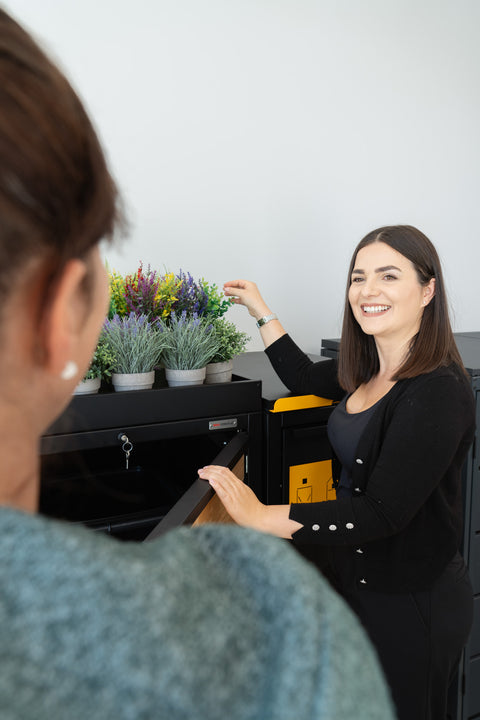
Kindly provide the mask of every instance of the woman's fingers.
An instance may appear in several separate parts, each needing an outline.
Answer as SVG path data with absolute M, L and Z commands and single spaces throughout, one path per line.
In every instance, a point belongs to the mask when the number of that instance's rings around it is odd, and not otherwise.
M 223 287 L 225 295 L 233 297 L 236 302 L 243 302 L 243 298 L 248 294 L 249 290 L 248 285 L 250 284 L 246 281 L 240 280 L 236 280 L 234 281 L 230 281 L 225 283 Z
M 225 508 L 234 521 L 241 525 L 262 529 L 262 513 L 265 507 L 256 497 L 252 490 L 240 480 L 227 468 L 219 466 L 206 466 L 198 471 L 199 477 L 208 481 L 214 489 Z
M 226 496 L 234 497 L 242 494 L 242 490 L 246 487 L 243 482 L 236 477 L 229 469 L 221 466 L 206 466 L 198 471 L 199 476 L 203 479 L 208 480 L 221 497 Z
M 234 298 L 234 302 L 246 306 L 252 316 L 258 318 L 270 313 L 255 283 L 245 280 L 240 279 L 229 281 L 224 284 L 224 294 Z

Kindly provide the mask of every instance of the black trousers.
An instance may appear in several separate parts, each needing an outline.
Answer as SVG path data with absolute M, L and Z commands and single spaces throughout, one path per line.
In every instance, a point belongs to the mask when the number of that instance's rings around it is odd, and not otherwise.
M 396 706 L 399 720 L 446 720 L 448 716 L 447 705 L 448 689 L 457 669 L 463 648 L 468 638 L 473 618 L 473 592 L 468 573 L 461 557 L 458 553 L 429 591 L 406 594 L 382 594 L 361 589 L 345 591 L 341 586 L 337 587 L 362 622 L 375 646 Z

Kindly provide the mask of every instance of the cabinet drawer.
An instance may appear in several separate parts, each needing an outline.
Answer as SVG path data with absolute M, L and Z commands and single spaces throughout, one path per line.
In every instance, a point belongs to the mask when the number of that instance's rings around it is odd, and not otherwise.
M 231 465 L 231 458 L 222 461 L 230 442 L 235 439 L 234 448 L 250 439 L 250 423 L 244 415 L 224 420 L 215 418 L 215 428 L 211 430 L 209 418 L 178 423 L 119 428 L 50 438 L 42 454 L 41 477 L 40 512 L 48 516 L 83 524 L 97 531 L 105 532 L 119 539 L 143 541 L 147 536 L 189 490 L 188 498 L 199 495 L 199 502 L 206 502 L 205 491 L 210 489 L 208 483 L 198 480 L 197 469 L 207 464 Z M 126 457 L 127 447 L 131 453 Z
M 149 541 L 153 540 L 168 531 L 176 527 L 189 524 L 196 525 L 208 522 L 233 522 L 224 509 L 208 482 L 197 478 L 190 487 L 164 517 L 149 534 L 144 540 Z M 211 464 L 229 467 L 239 478 L 243 479 L 245 468 L 245 456 L 248 438 L 247 433 L 238 433 L 221 451 L 216 457 L 212 459 Z

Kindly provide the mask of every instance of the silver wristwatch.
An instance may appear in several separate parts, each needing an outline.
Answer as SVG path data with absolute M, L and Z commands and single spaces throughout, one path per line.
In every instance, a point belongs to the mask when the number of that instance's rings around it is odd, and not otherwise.
M 270 315 L 260 318 L 256 323 L 257 328 L 260 328 L 272 320 L 278 319 L 277 315 L 275 314 L 270 314 Z

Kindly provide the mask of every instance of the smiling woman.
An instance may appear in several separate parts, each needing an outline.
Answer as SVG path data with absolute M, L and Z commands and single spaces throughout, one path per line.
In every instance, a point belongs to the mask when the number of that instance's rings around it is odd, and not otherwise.
M 314 394 L 340 401 L 330 416 L 328 425 L 336 499 L 319 503 L 265 506 L 225 468 L 202 468 L 200 476 L 210 481 L 231 516 L 240 523 L 290 539 L 297 545 L 316 545 L 324 567 L 326 560 L 330 579 L 362 621 L 377 648 L 396 702 L 399 720 L 446 720 L 448 689 L 471 626 L 473 593 L 468 575 L 459 551 L 462 534 L 462 465 L 474 434 L 474 400 L 451 330 L 440 262 L 433 244 L 418 230 L 410 226 L 389 226 L 370 232 L 355 249 L 348 272 L 342 336 L 338 364 L 333 360 L 314 363 L 293 343 L 252 282 L 240 280 L 225 283 L 225 293 L 244 305 L 258 321 L 268 357 L 283 382 L 296 394 Z

